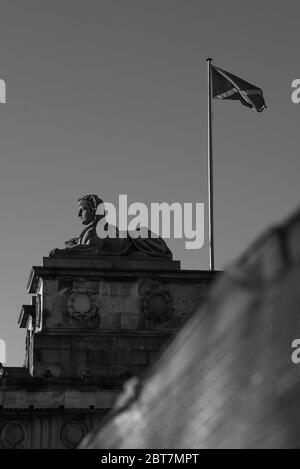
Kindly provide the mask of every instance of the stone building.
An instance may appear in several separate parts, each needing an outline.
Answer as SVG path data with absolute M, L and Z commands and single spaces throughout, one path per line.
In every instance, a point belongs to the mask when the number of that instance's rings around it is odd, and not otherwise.
M 86 196 L 84 202 L 90 211 L 90 219 L 85 213 L 80 215 L 87 226 L 79 237 L 71 240 L 65 249 L 52 251 L 49 257 L 45 257 L 41 266 L 32 267 L 27 289 L 32 298 L 31 305 L 23 305 L 19 318 L 19 326 L 26 329 L 26 343 L 25 362 L 23 367 L 1 367 L 0 372 L 0 448 L 75 448 L 83 437 L 94 429 L 113 406 L 124 382 L 133 376 L 138 377 L 153 363 L 161 350 L 170 340 L 203 299 L 207 286 L 215 275 L 206 271 L 185 271 L 180 269 L 180 263 L 174 260 L 162 243 L 153 245 L 141 244 L 128 245 L 125 252 L 112 252 L 112 247 L 97 244 L 94 238 L 95 213 L 89 205 L 92 196 Z M 155 249 L 166 250 L 154 256 Z

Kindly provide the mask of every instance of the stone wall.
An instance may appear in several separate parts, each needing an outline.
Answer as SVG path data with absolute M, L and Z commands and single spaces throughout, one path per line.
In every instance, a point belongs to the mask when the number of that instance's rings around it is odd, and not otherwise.
M 216 274 L 203 271 L 181 271 L 178 262 L 152 259 L 122 259 L 97 256 L 72 258 L 44 258 L 42 266 L 33 267 L 27 288 L 32 296 L 32 305 L 23 305 L 19 319 L 19 326 L 27 330 L 25 367 L 5 368 L 0 373 L 0 448 L 74 448 L 85 435 L 98 426 L 103 417 L 111 410 L 124 382 L 130 377 L 136 379 L 154 362 L 161 351 L 203 300 L 208 286 Z
M 213 276 L 208 273 L 179 271 L 177 263 L 168 262 L 169 269 L 152 271 L 153 267 L 157 268 L 157 261 L 148 261 L 148 271 L 139 269 L 136 260 L 133 265 L 127 261 L 127 270 L 103 270 L 101 258 L 97 266 L 84 264 L 80 258 L 76 264 L 73 258 L 71 272 L 69 259 L 54 260 L 55 264 L 51 264 L 51 259 L 47 259 L 44 266 L 37 269 L 30 282 L 30 292 L 36 295 L 34 322 L 33 326 L 35 333 L 29 337 L 27 352 L 28 365 L 33 376 L 42 376 L 48 369 L 54 377 L 79 376 L 86 374 L 112 380 L 119 377 L 124 381 L 124 377 L 138 375 L 153 362 L 159 352 L 203 300 L 207 286 Z
M 105 414 L 100 411 L 97 412 L 85 409 L 77 411 L 65 409 L 57 410 L 6 410 L 5 417 L 0 419 L 0 449 L 74 449 L 80 442 L 84 436 L 96 426 L 97 426 Z

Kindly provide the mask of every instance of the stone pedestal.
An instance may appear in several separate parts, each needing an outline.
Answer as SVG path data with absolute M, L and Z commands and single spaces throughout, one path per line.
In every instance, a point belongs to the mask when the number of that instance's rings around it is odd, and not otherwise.
M 205 271 L 181 271 L 179 261 L 142 256 L 114 257 L 93 255 L 89 256 L 78 253 L 71 256 L 44 258 L 42 266 L 32 268 L 27 288 L 32 297 L 32 305 L 23 305 L 19 319 L 19 326 L 27 329 L 25 368 L 6 368 L 0 380 L 0 448 L 9 446 L 9 439 L 5 435 L 15 434 L 16 443 L 20 447 L 49 448 L 66 448 L 75 447 L 83 435 L 92 430 L 112 406 L 124 382 L 132 376 L 140 376 L 153 362 L 161 350 L 204 298 L 206 287 L 216 274 Z
M 28 286 L 29 292 L 35 296 L 35 306 L 27 324 L 29 332 L 26 362 L 32 376 L 43 376 L 46 372 L 55 377 L 78 377 L 82 376 L 101 377 L 104 381 L 121 382 L 126 377 L 140 374 L 153 360 L 160 349 L 174 333 L 191 310 L 197 306 L 203 295 L 203 282 L 186 276 L 180 270 L 179 262 L 169 260 L 151 259 L 108 258 L 94 257 L 44 258 L 42 267 L 33 267 Z

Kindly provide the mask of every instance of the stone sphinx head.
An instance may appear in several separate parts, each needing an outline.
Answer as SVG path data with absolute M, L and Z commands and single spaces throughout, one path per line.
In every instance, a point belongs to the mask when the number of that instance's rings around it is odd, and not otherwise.
M 95 221 L 96 215 L 97 207 L 102 204 L 103 204 L 103 201 L 96 195 L 86 195 L 78 199 L 79 210 L 78 215 L 81 219 L 82 224 L 85 225 L 89 225 L 94 219 Z

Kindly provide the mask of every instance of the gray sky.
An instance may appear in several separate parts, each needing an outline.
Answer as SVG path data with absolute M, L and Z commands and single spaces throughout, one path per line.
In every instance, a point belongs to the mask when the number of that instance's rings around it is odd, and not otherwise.
M 295 0 L 225 0 L 50 0 L 1 0 L 0 5 L 0 77 L 7 83 L 7 104 L 0 104 L 0 211 L 1 217 L 0 274 L 1 296 L 0 337 L 7 341 L 7 365 L 21 364 L 24 356 L 24 330 L 18 330 L 17 319 L 21 304 L 31 302 L 25 288 L 31 265 L 40 265 L 42 257 L 55 247 L 62 247 L 65 240 L 79 234 L 81 226 L 77 216 L 76 199 L 87 193 L 95 193 L 107 201 L 116 202 L 119 193 L 128 194 L 129 202 L 207 202 L 207 126 L 206 56 L 213 56 L 215 64 L 262 88 L 269 109 L 260 114 L 232 101 L 214 101 L 215 221 L 216 267 L 223 268 L 268 226 L 282 219 L 298 206 L 299 198 L 299 107 L 291 102 L 291 80 L 300 77 L 298 58 L 300 3 Z M 207 243 L 200 251 L 185 251 L 184 240 L 171 240 L 168 244 L 185 269 L 206 269 L 208 265 Z

